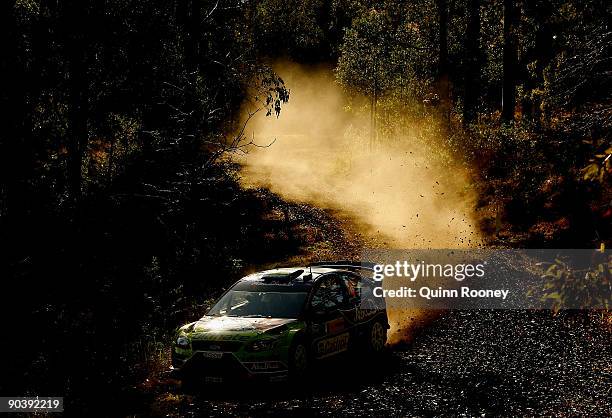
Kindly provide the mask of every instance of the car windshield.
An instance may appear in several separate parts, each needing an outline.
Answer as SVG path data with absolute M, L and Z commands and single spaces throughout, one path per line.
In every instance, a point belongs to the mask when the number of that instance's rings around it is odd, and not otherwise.
M 210 310 L 206 315 L 215 316 L 253 317 L 288 318 L 297 318 L 302 310 L 307 296 L 307 292 L 289 292 L 285 291 L 279 292 L 269 291 L 229 290 Z

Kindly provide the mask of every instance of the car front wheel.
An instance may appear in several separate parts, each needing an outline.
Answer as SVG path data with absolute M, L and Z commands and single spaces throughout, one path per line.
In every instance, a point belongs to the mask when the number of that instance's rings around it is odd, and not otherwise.
M 289 354 L 289 375 L 292 380 L 299 381 L 305 380 L 308 376 L 310 365 L 310 361 L 308 351 L 306 345 L 301 341 L 297 341 L 291 348 Z

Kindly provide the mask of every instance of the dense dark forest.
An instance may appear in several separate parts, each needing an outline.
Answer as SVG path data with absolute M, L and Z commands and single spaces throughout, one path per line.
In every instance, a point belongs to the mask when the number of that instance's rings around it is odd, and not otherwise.
M 4 365 L 0 385 L 3 393 L 64 395 L 84 410 L 95 411 L 103 396 L 125 396 L 126 389 L 143 378 L 141 364 L 165 351 L 169 333 L 249 264 L 289 255 L 300 243 L 290 234 L 269 234 L 271 226 L 264 216 L 271 206 L 293 207 L 265 191 L 243 190 L 238 183 L 238 167 L 225 156 L 246 151 L 250 143 L 239 112 L 246 101 L 272 118 L 281 117 L 283 105 L 291 100 L 289 87 L 267 64 L 279 56 L 299 62 L 332 64 L 340 85 L 369 99 L 372 121 L 382 138 L 391 121 L 433 115 L 449 149 L 462 153 L 477 174 L 482 205 L 500 207 L 499 219 L 483 219 L 481 226 L 495 245 L 598 247 L 612 242 L 611 136 L 612 38 L 610 4 L 602 0 L 282 0 L 4 0 L 0 6 L 2 105 L 0 136 L 0 274 L 3 279 Z

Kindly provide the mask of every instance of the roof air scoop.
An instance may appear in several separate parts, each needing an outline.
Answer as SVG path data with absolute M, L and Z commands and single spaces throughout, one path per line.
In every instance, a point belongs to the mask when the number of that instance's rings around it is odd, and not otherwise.
M 301 276 L 305 271 L 301 269 L 290 273 L 273 273 L 266 275 L 262 277 L 263 281 L 267 283 L 288 283 L 296 279 Z

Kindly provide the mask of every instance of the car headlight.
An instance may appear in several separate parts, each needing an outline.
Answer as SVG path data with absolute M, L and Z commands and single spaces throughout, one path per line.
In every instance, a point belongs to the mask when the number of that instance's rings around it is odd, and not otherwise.
M 256 352 L 263 351 L 272 350 L 279 340 L 275 338 L 268 338 L 254 341 L 247 345 L 247 350 Z
M 190 344 L 190 341 L 186 336 L 182 335 L 178 337 L 175 343 L 176 345 L 177 346 L 181 348 L 188 348 Z

